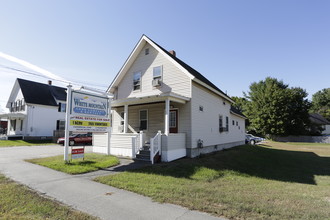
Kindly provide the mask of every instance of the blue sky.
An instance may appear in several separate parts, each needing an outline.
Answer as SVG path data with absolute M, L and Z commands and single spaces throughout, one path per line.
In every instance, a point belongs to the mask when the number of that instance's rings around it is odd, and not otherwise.
M 324 0 L 305 1 L 301 0 L 229 0 L 179 1 L 169 0 L 165 1 L 125 0 L 116 1 L 106 0 L 74 0 L 66 1 L 25 0 L 0 0 L 0 52 L 19 58 L 40 67 L 68 80 L 91 84 L 104 89 L 109 85 L 142 35 L 145 34 L 166 49 L 176 51 L 179 58 L 200 72 L 221 89 L 232 96 L 242 96 L 242 91 L 248 91 L 250 83 L 262 80 L 269 76 L 275 77 L 292 86 L 305 88 L 310 96 L 321 89 L 330 87 L 330 1 Z M 48 79 L 10 71 L 2 66 L 7 66 L 32 71 L 27 68 L 0 58 L 0 108 L 4 109 L 12 87 L 17 77 L 44 82 Z

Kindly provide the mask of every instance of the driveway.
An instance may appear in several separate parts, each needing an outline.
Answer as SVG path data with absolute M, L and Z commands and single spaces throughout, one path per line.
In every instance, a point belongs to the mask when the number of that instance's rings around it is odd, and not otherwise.
M 63 173 L 44 167 L 26 162 L 23 160 L 33 158 L 53 156 L 63 154 L 63 147 L 59 146 L 35 146 L 31 147 L 20 147 L 0 148 L 0 172 L 13 180 L 23 184 L 39 192 L 55 199 L 76 209 L 104 219 L 119 220 L 135 219 L 146 220 L 150 219 L 155 220 L 209 220 L 224 219 L 211 216 L 205 213 L 190 210 L 176 205 L 153 202 L 150 198 L 95 182 L 83 175 L 78 175 L 74 176 Z M 91 147 L 87 147 L 87 152 L 91 151 Z M 107 174 L 103 172 L 102 175 Z

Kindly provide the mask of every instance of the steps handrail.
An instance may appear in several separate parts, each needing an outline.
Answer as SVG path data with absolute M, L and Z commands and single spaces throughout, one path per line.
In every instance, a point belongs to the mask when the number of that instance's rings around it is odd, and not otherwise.
M 154 158 L 157 153 L 159 153 L 160 156 L 161 154 L 161 131 L 158 131 L 156 135 L 152 138 L 150 138 L 150 159 L 152 164 L 154 164 Z

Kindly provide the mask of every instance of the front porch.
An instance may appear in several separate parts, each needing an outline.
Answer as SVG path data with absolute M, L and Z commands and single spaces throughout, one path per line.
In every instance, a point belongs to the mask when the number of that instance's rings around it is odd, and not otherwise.
M 8 122 L 6 132 L 4 135 L 6 136 L 6 139 L 24 139 L 24 136 L 26 136 L 26 130 L 25 126 L 27 118 L 27 115 L 24 113 L 15 112 L 12 112 L 8 113 L 0 114 L 0 119 L 7 119 Z
M 99 152 L 106 153 L 105 147 L 110 139 L 110 154 L 146 160 L 153 162 L 160 157 L 162 161 L 171 161 L 186 156 L 187 133 L 189 133 L 189 123 L 186 123 L 189 116 L 189 98 L 187 98 L 172 94 L 164 95 L 133 98 L 122 100 L 117 100 L 112 102 L 112 131 L 111 138 L 106 135 L 98 134 L 94 135 L 94 151 Z

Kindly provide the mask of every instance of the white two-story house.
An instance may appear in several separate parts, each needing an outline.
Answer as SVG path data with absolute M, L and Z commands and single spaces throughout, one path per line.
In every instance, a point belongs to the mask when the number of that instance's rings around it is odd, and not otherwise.
M 18 78 L 15 82 L 6 106 L 9 110 L 9 113 L 1 114 L 0 117 L 8 119 L 7 137 L 11 138 L 34 139 L 52 139 L 54 131 L 65 130 L 66 89 L 61 87 L 53 86 L 49 80 L 48 84 L 44 84 Z
M 174 51 L 167 51 L 149 38 L 143 35 L 114 79 L 107 91 L 115 96 L 112 102 L 112 134 L 110 140 L 110 154 L 133 157 L 148 155 L 146 159 L 157 159 L 160 154 L 162 161 L 169 161 L 183 157 L 195 157 L 203 153 L 207 153 L 243 144 L 245 143 L 245 116 L 231 106 L 233 100 L 196 70 L 179 59 Z M 107 137 L 100 135 L 94 135 L 94 152 L 105 152 Z M 148 152 L 149 144 L 153 152 Z

